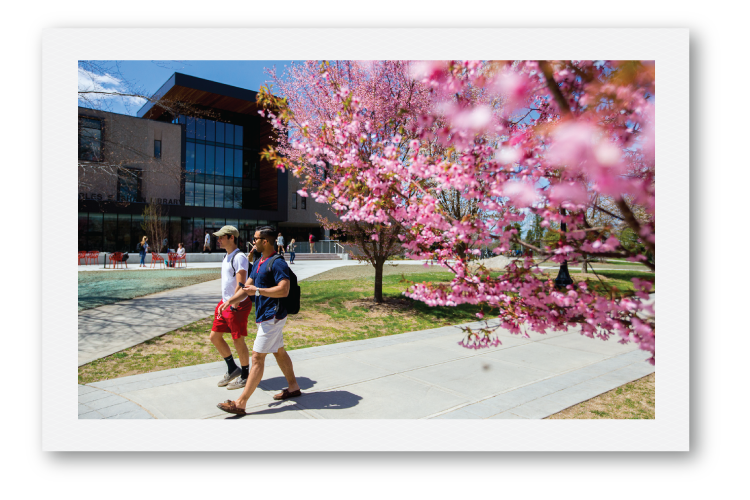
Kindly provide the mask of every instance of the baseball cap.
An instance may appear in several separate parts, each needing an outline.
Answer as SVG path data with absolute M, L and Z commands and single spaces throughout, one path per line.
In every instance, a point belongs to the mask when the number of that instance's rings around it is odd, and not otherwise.
M 234 226 L 226 225 L 225 225 L 218 231 L 212 234 L 215 236 L 220 237 L 218 236 L 229 235 L 234 235 L 235 237 L 239 237 L 239 232 Z

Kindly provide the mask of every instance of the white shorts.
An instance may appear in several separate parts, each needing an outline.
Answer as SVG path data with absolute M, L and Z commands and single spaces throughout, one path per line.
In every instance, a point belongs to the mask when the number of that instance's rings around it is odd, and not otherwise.
M 257 335 L 253 345 L 253 351 L 260 353 L 276 353 L 278 349 L 284 345 L 283 340 L 283 334 L 282 330 L 286 322 L 286 317 L 279 320 L 273 319 L 259 323 Z

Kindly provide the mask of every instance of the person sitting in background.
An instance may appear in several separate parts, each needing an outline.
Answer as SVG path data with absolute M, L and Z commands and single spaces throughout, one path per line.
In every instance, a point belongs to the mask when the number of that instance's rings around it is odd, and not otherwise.
M 182 243 L 178 243 L 177 255 L 181 257 L 185 255 L 186 251 Z

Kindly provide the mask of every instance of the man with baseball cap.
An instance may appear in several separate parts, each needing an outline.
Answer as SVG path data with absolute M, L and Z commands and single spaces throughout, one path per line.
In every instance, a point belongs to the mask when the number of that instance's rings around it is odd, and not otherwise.
M 244 387 L 248 379 L 250 362 L 249 351 L 245 341 L 247 334 L 247 321 L 253 306 L 253 301 L 246 295 L 242 301 L 237 301 L 236 307 L 221 307 L 226 303 L 241 289 L 247 278 L 249 266 L 248 258 L 237 248 L 237 240 L 240 232 L 234 227 L 228 225 L 213 233 L 217 238 L 217 243 L 228 253 L 222 262 L 221 279 L 222 300 L 216 306 L 210 339 L 227 364 L 227 372 L 217 385 L 221 387 L 227 386 L 228 389 L 238 389 Z M 237 367 L 228 344 L 223 337 L 223 333 L 230 333 L 240 360 L 241 367 Z

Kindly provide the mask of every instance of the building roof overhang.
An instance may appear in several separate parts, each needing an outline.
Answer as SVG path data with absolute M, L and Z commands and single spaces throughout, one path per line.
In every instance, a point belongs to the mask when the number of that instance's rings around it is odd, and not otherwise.
M 164 107 L 158 105 L 157 101 L 164 101 L 171 108 L 173 103 L 180 107 L 184 105 L 190 105 L 198 108 L 217 109 L 240 114 L 253 115 L 257 116 L 258 106 L 256 102 L 257 92 L 180 73 L 174 73 L 154 95 L 152 100 L 146 103 L 137 113 L 137 117 L 157 120 L 169 111 Z

